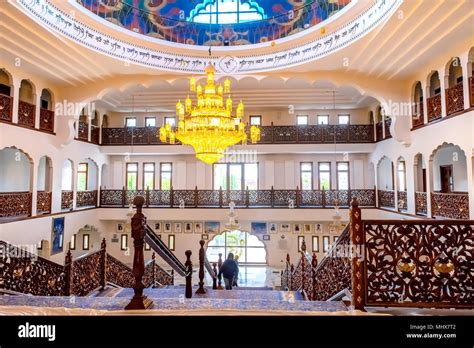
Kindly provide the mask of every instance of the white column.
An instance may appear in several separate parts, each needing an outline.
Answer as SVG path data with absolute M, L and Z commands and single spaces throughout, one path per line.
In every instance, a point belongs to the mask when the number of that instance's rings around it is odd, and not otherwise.
M 442 69 L 438 70 L 439 77 L 440 81 L 440 87 L 441 91 L 440 93 L 441 97 L 442 117 L 446 117 L 447 115 L 446 90 L 445 92 L 446 87 L 447 89 L 448 84 L 448 80 L 449 76 L 445 75 L 445 71 L 443 67 Z
M 63 167 L 62 169 L 63 164 L 58 161 L 53 161 L 52 175 L 53 179 L 52 181 L 51 198 L 52 202 L 51 203 L 51 213 L 59 212 L 61 211 L 62 191 L 62 173 Z
M 174 185 L 173 186 L 174 189 L 186 189 L 186 162 L 184 161 L 178 161 L 176 164 L 176 170 L 173 172 L 176 172 L 176 179 L 177 179 Z
M 423 123 L 426 124 L 428 123 L 428 104 L 427 100 L 430 94 L 430 85 L 423 81 L 420 83 L 422 84 L 423 102 L 423 116 L 422 114 L 423 119 Z
M 294 165 L 295 165 L 293 160 L 286 160 L 285 163 L 285 189 L 294 189 L 296 188 L 294 175 L 295 169 Z
M 375 189 L 375 193 L 376 207 L 379 207 L 379 199 L 378 195 L 379 185 L 378 179 L 379 175 L 379 169 L 377 164 L 375 164 L 374 167 L 374 171 Z
M 32 199 L 31 216 L 36 216 L 37 214 L 37 200 L 38 180 L 38 168 L 39 160 L 37 161 L 33 161 L 32 185 Z
M 40 127 L 40 117 L 41 99 L 41 95 L 42 94 L 38 93 L 37 94 L 33 96 L 35 101 L 35 122 L 34 127 L 37 129 L 41 128 Z
M 405 172 L 407 199 L 407 212 L 411 214 L 416 214 L 415 201 L 415 187 L 416 173 L 414 169 L 415 165 L 412 158 L 407 158 L 409 159 L 405 159 Z
M 205 174 L 206 166 L 202 161 L 198 160 L 196 160 L 196 186 L 200 189 L 212 189 L 212 187 L 209 187 L 206 183 L 206 176 Z
M 434 178 L 432 177 L 433 173 L 433 161 L 431 160 L 429 155 L 423 154 L 423 158 L 427 158 L 426 175 L 426 193 L 427 199 L 426 203 L 427 207 L 427 216 L 428 218 L 432 217 L 431 197 L 431 193 L 433 190 L 434 183 L 433 182 Z
M 13 91 L 13 99 L 12 118 L 12 123 L 18 124 L 16 123 L 18 123 L 19 95 L 20 90 L 21 80 L 17 79 L 13 79 L 13 83 L 12 87 Z
M 78 117 L 75 121 L 75 138 L 77 139 L 79 135 L 79 119 Z
M 260 189 L 271 189 L 272 186 L 275 186 L 274 173 L 275 175 L 274 162 L 275 161 L 266 160 L 265 162 L 264 173 L 264 177 L 265 179 L 263 184 L 264 185 L 260 184 L 261 185 Z
M 470 62 L 469 64 L 468 53 L 466 53 L 460 57 L 460 61 L 462 69 L 463 79 L 463 92 L 464 106 L 464 110 L 466 110 L 470 108 L 470 104 L 469 83 L 469 78 L 471 77 L 472 71 L 472 67 Z
M 467 158 L 467 178 L 471 178 L 471 180 L 468 180 L 469 206 L 469 218 L 474 221 L 474 157 L 473 155 L 470 159 L 468 155 Z M 468 150 L 464 153 L 469 154 Z
M 87 123 L 88 129 L 88 139 L 87 137 L 88 142 L 91 142 L 91 129 L 92 117 L 90 116 L 88 116 L 88 125 Z

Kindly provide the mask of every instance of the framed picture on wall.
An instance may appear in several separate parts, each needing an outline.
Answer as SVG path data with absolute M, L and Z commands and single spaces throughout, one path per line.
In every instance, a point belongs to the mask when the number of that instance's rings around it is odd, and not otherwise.
M 263 240 L 266 241 L 270 240 L 270 235 L 263 235 Z
M 323 252 L 327 252 L 329 250 L 330 244 L 330 236 L 323 236 Z
M 167 233 L 171 233 L 172 229 L 171 224 L 172 223 L 166 222 L 164 224 L 164 232 Z
M 171 234 L 169 235 L 168 236 L 168 246 L 171 251 L 174 251 L 175 249 L 175 235 Z
M 124 232 L 124 223 L 118 223 L 117 226 L 117 232 L 122 233 Z
M 319 252 L 319 236 L 312 236 L 312 251 L 315 252 Z
M 321 233 L 322 231 L 322 224 L 318 223 L 316 224 L 315 225 L 315 232 L 317 233 Z
M 251 222 L 251 233 L 254 234 L 266 234 L 267 232 L 267 223 L 265 222 Z
M 304 224 L 303 227 L 304 233 L 307 234 L 311 234 L 312 232 L 312 225 L 310 224 Z
M 162 226 L 161 222 L 156 222 L 154 225 L 154 231 L 158 233 L 161 233 Z
M 196 222 L 194 225 L 194 233 L 202 234 L 203 230 L 203 223 L 201 222 Z
M 51 255 L 53 255 L 59 253 L 63 251 L 64 231 L 65 221 L 65 217 L 61 217 L 59 218 L 53 218 L 52 223 L 52 231 L 51 242 L 52 240 Z
M 209 235 L 207 234 L 202 234 L 201 239 L 204 240 L 209 240 Z
M 184 225 L 184 232 L 187 233 L 192 233 L 193 231 L 193 223 L 191 222 L 185 222 Z
M 205 224 L 205 233 L 209 234 L 213 234 L 221 232 L 220 231 L 220 222 L 214 221 L 206 221 Z
M 273 234 L 276 233 L 277 233 L 277 223 L 269 223 L 268 229 L 269 233 Z
M 280 226 L 280 232 L 285 233 L 289 233 L 290 231 L 290 224 L 288 223 L 281 223 Z
M 182 224 L 181 222 L 177 222 L 175 223 L 174 224 L 174 233 L 181 233 L 182 231 Z
M 298 234 L 302 232 L 302 225 L 299 223 L 295 223 L 293 226 L 293 232 L 296 234 Z

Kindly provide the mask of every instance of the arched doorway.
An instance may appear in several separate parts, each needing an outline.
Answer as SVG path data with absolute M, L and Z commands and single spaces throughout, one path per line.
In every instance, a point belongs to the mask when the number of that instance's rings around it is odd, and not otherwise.
M 388 157 L 384 156 L 379 162 L 377 168 L 377 178 L 378 202 L 380 207 L 395 208 L 394 179 L 394 170 L 393 163 Z
M 244 231 L 235 230 L 233 231 L 226 231 L 214 237 L 208 244 L 207 251 L 206 250 L 207 257 L 210 262 L 217 262 L 219 257 L 219 253 L 221 253 L 224 260 L 230 252 L 239 257 L 239 265 L 266 265 L 267 261 L 267 254 L 264 243 L 256 236 Z

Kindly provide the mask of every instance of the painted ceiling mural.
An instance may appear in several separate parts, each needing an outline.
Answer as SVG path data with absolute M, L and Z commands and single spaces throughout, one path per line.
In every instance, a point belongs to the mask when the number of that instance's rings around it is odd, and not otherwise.
M 192 45 L 223 46 L 244 45 L 268 42 L 294 34 L 322 22 L 349 4 L 353 0 L 198 0 L 76 0 L 84 7 L 95 14 L 115 24 L 138 33 L 173 42 Z M 209 23 L 202 22 L 203 16 L 200 16 L 200 23 L 194 22 L 198 13 L 208 10 Z M 255 20 L 255 13 L 260 14 L 261 20 Z M 214 24 L 217 22 L 225 24 Z

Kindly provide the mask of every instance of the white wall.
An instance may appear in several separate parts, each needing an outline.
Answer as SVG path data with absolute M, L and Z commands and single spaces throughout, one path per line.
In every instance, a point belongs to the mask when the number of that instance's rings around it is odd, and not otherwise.
M 457 146 L 449 146 L 444 148 L 439 149 L 433 159 L 433 187 L 434 191 L 440 191 L 441 189 L 440 166 L 447 165 L 452 165 L 453 171 L 453 175 L 454 191 L 461 192 L 467 192 L 468 190 L 466 154 Z
M 10 148 L 6 148 L 0 151 L 0 192 L 13 192 L 30 191 L 31 185 L 31 177 L 32 165 L 29 158 L 22 152 L 16 149 Z

